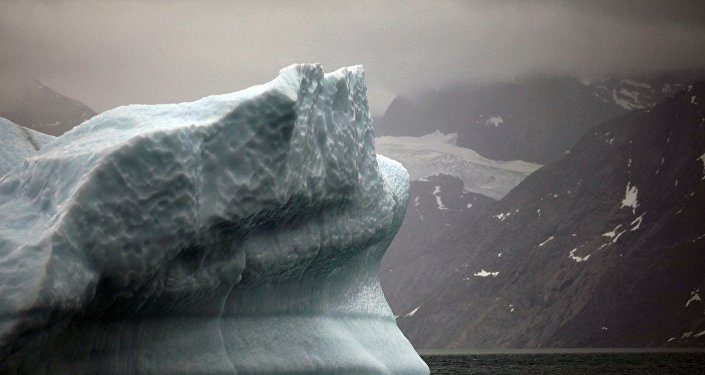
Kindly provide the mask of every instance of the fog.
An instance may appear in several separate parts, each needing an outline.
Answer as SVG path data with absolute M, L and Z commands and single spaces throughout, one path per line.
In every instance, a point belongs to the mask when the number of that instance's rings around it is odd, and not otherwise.
M 328 71 L 347 65 L 364 64 L 367 75 L 372 112 L 380 114 L 398 93 L 455 82 L 496 80 L 534 73 L 571 74 L 585 78 L 705 66 L 705 1 L 534 1 L 445 1 L 257 2 L 194 1 L 3 1 L 0 5 L 0 78 L 6 81 L 14 77 L 33 77 L 66 95 L 80 100 L 99 112 L 122 104 L 188 101 L 210 94 L 234 91 L 272 79 L 283 66 L 298 62 L 321 62 Z M 5 85 L 3 95 L 13 95 Z

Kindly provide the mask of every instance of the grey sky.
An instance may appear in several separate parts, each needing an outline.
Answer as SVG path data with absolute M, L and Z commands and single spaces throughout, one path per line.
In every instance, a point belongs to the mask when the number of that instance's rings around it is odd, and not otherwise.
M 329 71 L 345 65 L 365 64 L 367 75 L 372 111 L 380 113 L 397 93 L 423 87 L 436 87 L 446 82 L 503 79 L 530 73 L 557 73 L 593 77 L 622 72 L 635 72 L 705 66 L 705 1 L 466 1 L 384 1 L 256 2 L 204 1 L 47 1 L 25 2 L 0 0 L 0 78 L 16 76 L 34 77 L 65 94 L 80 100 L 99 111 L 123 104 L 169 102 L 191 100 L 210 94 L 234 91 L 272 79 L 281 67 L 297 62 L 320 62 Z

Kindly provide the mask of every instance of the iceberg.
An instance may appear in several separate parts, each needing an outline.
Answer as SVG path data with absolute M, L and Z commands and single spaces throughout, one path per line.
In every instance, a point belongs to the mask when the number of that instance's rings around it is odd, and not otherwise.
M 288 66 L 271 82 L 230 94 L 210 96 L 191 103 L 123 106 L 98 115 L 29 154 L 0 179 L 0 368 L 2 374 L 283 374 L 324 373 L 349 374 L 429 374 L 428 368 L 398 328 L 383 295 L 378 277 L 380 259 L 401 225 L 408 199 L 409 177 L 402 165 L 375 152 L 363 67 L 355 66 L 324 74 L 319 64 Z
M 14 168 L 22 164 L 26 158 L 33 156 L 42 147 L 46 144 L 52 141 L 55 137 L 48 135 L 23 127 L 4 118 L 0 117 L 0 178 Z

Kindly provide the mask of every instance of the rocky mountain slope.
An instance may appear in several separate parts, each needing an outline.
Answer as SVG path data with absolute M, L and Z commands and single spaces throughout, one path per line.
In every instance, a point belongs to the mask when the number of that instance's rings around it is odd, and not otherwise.
M 95 111 L 80 102 L 65 96 L 44 85 L 38 81 L 24 77 L 3 77 L 3 85 L 0 91 L 0 116 L 25 127 L 50 135 L 58 136 L 84 121 L 96 115 Z
M 488 205 L 482 214 L 450 226 L 436 237 L 444 240 L 434 246 L 432 237 L 421 252 L 434 249 L 433 262 L 409 265 L 404 280 L 391 277 L 397 269 L 382 275 L 386 290 L 395 291 L 389 285 L 412 284 L 402 299 L 389 298 L 401 328 L 417 348 L 540 347 L 601 347 L 705 346 L 705 305 L 701 297 L 705 290 L 705 91 L 705 84 L 695 84 L 647 111 L 638 111 L 606 122 L 590 130 L 559 160 L 533 173 L 501 200 Z M 424 269 L 417 279 L 435 274 L 426 281 L 431 284 L 419 288 L 408 273 Z

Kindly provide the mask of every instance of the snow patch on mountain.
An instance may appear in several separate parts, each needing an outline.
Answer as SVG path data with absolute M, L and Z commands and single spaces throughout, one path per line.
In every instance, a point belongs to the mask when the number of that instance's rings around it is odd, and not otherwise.
M 616 243 L 621 235 L 623 235 L 627 230 L 625 229 L 619 232 L 617 232 L 622 226 L 621 224 L 616 226 L 613 230 L 602 234 L 603 237 L 607 237 L 612 238 L 612 243 Z M 632 223 L 632 225 L 637 224 L 632 230 L 636 230 L 641 221 L 643 215 L 639 218 L 635 219 Z M 600 248 L 600 249 L 607 245 L 609 244 L 603 244 Z
M 691 295 L 688 301 L 686 302 L 685 307 L 688 307 L 690 304 L 695 302 L 698 301 L 702 302 L 702 300 L 699 294 L 699 288 L 697 288 L 691 292 Z
M 499 275 L 499 271 L 492 272 L 481 269 L 480 271 L 473 274 L 473 276 L 480 277 L 495 277 Z
M 405 317 L 413 317 L 418 310 L 420 309 L 421 305 L 419 305 L 419 306 L 412 310 L 408 313 L 403 316 Z
M 439 174 L 445 174 L 457 177 L 463 181 L 465 191 L 481 194 L 494 199 L 500 199 L 523 180 L 527 176 L 542 166 L 541 165 L 518 160 L 512 161 L 498 161 L 485 158 L 473 150 L 456 145 L 457 133 L 443 134 L 439 130 L 429 134 L 417 137 L 409 136 L 386 136 L 375 138 L 376 151 L 401 162 L 409 172 L 411 179 L 419 181 L 427 177 Z
M 554 236 L 551 236 L 549 237 L 537 246 L 542 247 L 549 242 L 554 240 Z
M 569 257 L 577 263 L 583 262 L 588 260 L 589 259 L 591 255 L 589 254 L 583 257 L 579 256 L 576 256 L 575 253 L 578 249 L 576 247 L 569 252 Z
M 631 185 L 631 182 L 628 182 L 626 187 L 625 196 L 621 203 L 621 208 L 628 207 L 632 208 L 633 215 L 635 211 L 638 205 L 638 187 Z
M 431 193 L 435 196 L 437 206 L 439 210 L 448 210 L 448 208 L 443 204 L 441 196 L 441 190 L 440 186 L 436 185 L 435 187 L 434 185 L 434 191 Z
M 500 125 L 504 123 L 502 116 L 491 116 L 485 121 L 485 125 L 498 127 Z
M 616 87 L 612 91 L 612 99 L 616 104 L 625 109 L 629 111 L 632 111 L 636 109 L 643 109 L 644 105 L 639 102 L 637 94 L 623 89 L 621 89 L 618 94 Z M 624 96 L 633 100 L 631 101 L 626 99 Z
M 602 236 L 607 237 L 614 238 L 616 234 L 616 231 L 623 225 L 619 224 L 613 230 L 602 234 Z
M 631 231 L 635 231 L 639 229 L 643 220 L 645 213 L 642 214 L 631 222 L 632 228 L 629 230 Z

